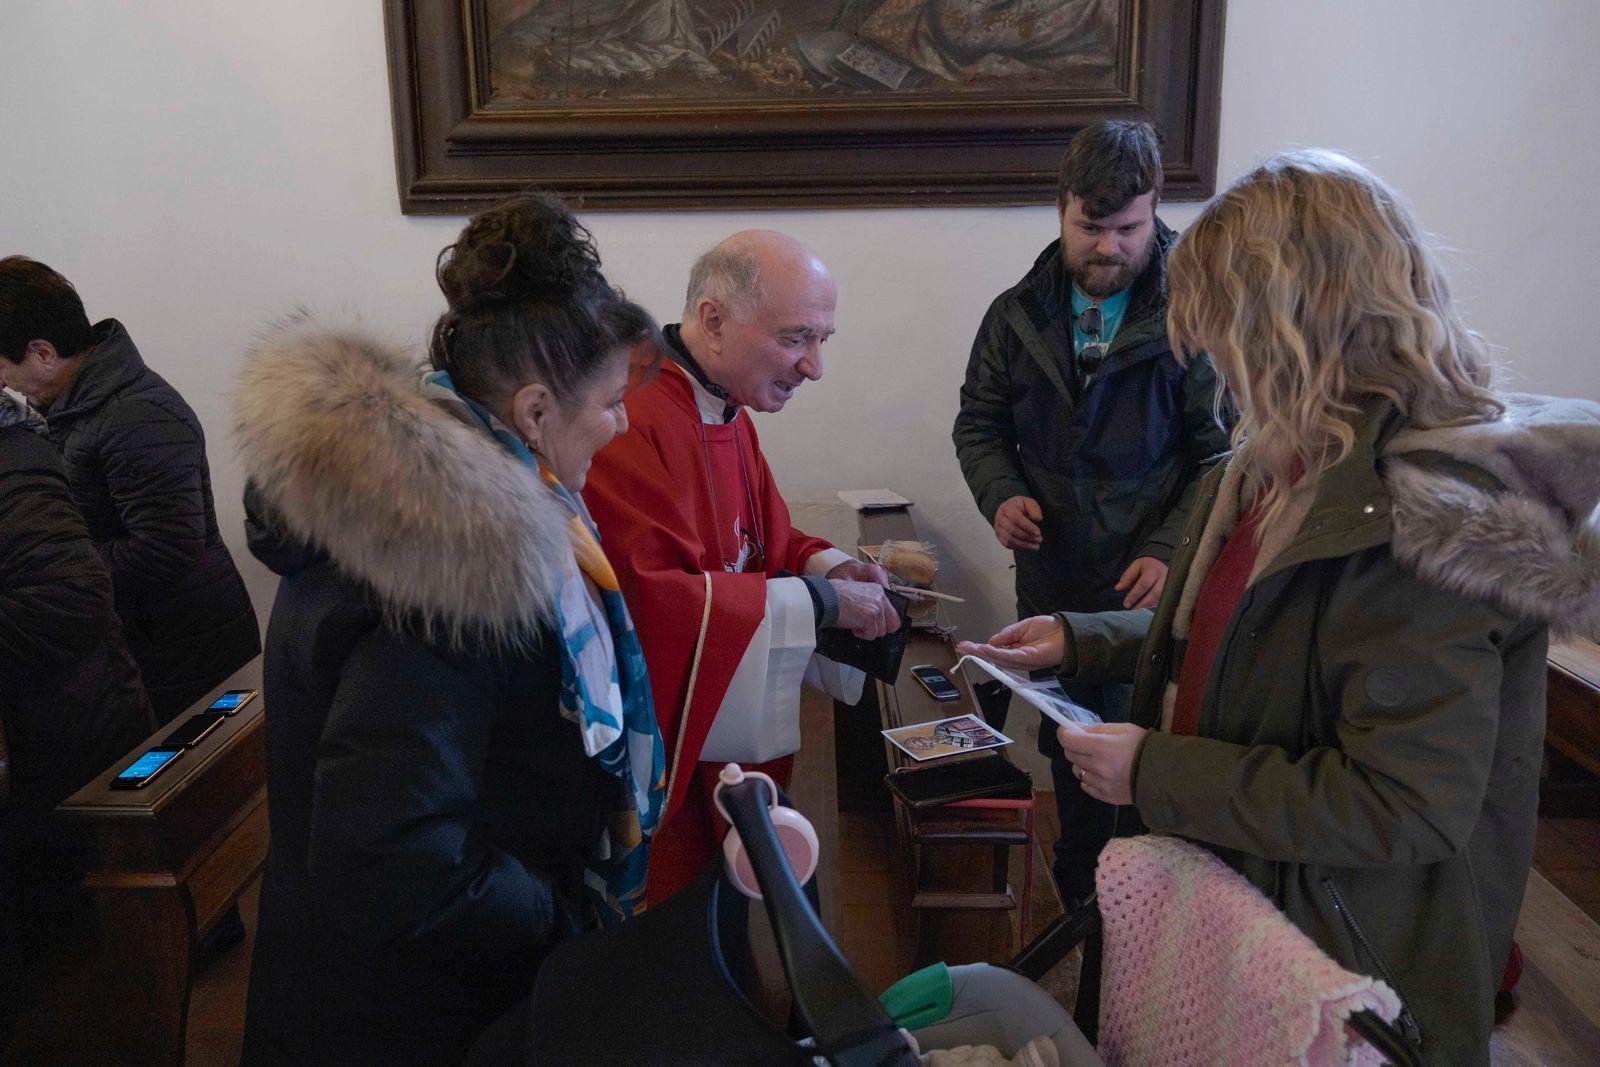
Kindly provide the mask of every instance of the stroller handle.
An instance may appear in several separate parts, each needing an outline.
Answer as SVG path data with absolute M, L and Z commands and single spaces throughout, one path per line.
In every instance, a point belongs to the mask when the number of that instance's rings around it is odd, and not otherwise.
M 757 776 L 722 786 L 719 794 L 731 823 L 738 832 L 760 887 L 794 1003 L 820 1054 L 839 1067 L 914 1067 L 919 1061 L 877 999 L 864 986 L 823 929 L 790 868 L 768 812 L 770 787 Z

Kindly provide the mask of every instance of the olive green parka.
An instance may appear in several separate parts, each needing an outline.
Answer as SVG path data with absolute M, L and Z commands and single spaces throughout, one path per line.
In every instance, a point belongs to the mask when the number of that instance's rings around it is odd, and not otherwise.
M 1197 737 L 1165 733 L 1197 592 L 1241 511 L 1241 477 L 1223 462 L 1209 472 L 1173 558 L 1163 598 L 1154 611 L 1064 613 L 1066 680 L 1135 682 L 1132 721 L 1150 729 L 1135 760 L 1131 795 L 1144 827 L 1203 842 L 1246 876 L 1346 968 L 1388 980 L 1406 1004 L 1400 1025 L 1415 1030 L 1429 1064 L 1486 1064 L 1494 994 L 1505 964 L 1531 861 L 1545 710 L 1545 655 L 1550 631 L 1592 633 L 1600 626 L 1600 404 L 1508 395 L 1506 416 L 1496 422 L 1426 431 L 1410 428 L 1388 400 L 1366 404 L 1353 451 L 1313 485 L 1292 493 L 1283 519 L 1265 531 L 1249 584 L 1232 614 L 1205 683 Z

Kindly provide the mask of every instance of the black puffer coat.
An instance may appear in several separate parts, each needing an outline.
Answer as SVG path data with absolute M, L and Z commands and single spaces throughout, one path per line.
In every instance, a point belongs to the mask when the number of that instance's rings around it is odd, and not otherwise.
M 54 805 L 109 767 L 155 728 L 136 667 L 124 645 L 113 605 L 111 584 L 71 499 L 60 457 L 44 438 L 13 418 L 17 410 L 0 397 L 0 717 L 4 743 L 0 750 L 0 916 L 2 924 L 16 889 L 7 876 L 25 872 L 36 889 L 54 881 L 50 874 L 67 861 L 47 817 Z
M 268 630 L 264 669 L 271 841 L 265 868 L 247 1011 L 244 1057 L 248 1064 L 456 1064 L 481 1030 L 529 992 L 541 961 L 555 941 L 575 932 L 583 862 L 601 838 L 601 811 L 616 804 L 617 782 L 585 755 L 578 727 L 559 713 L 561 669 L 553 638 L 542 628 L 571 557 L 563 511 L 546 489 L 488 436 L 421 396 L 414 367 L 367 341 L 303 328 L 276 338 L 252 359 L 239 394 L 240 451 L 251 482 L 247 508 L 252 552 L 282 577 Z
M 112 579 L 128 645 L 138 663 L 158 721 L 171 719 L 260 651 L 259 630 L 246 588 L 221 537 L 215 515 L 203 431 L 192 409 L 166 381 L 145 365 L 125 329 L 113 319 L 94 326 L 95 344 L 68 390 L 46 412 L 50 436 L 64 456 L 73 495 Z

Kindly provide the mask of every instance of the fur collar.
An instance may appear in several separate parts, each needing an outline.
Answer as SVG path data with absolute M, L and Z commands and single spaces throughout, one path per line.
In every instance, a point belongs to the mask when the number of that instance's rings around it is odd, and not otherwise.
M 480 429 L 468 425 L 419 392 L 422 369 L 394 348 L 358 331 L 326 329 L 301 316 L 271 331 L 250 354 L 236 400 L 236 436 L 247 478 L 284 533 L 326 552 L 342 571 L 374 591 L 390 619 L 408 618 L 432 635 L 456 642 L 471 633 L 521 643 L 551 616 L 570 554 L 565 510 L 535 476 Z
M 1462 595 L 1490 602 L 1518 617 L 1547 621 L 1557 634 L 1600 635 L 1600 407 L 1590 401 L 1511 394 L 1503 396 L 1507 414 L 1497 422 L 1429 430 L 1403 429 L 1387 444 L 1384 476 L 1391 498 L 1394 554 L 1424 577 Z
M 1405 429 L 1386 435 L 1395 418 L 1389 404 L 1375 405 L 1363 421 L 1350 468 L 1336 467 L 1315 490 L 1292 492 L 1281 520 L 1263 532 L 1251 582 L 1290 563 L 1388 542 L 1395 556 L 1425 579 L 1470 599 L 1486 602 L 1518 618 L 1548 623 L 1556 634 L 1600 635 L 1600 405 L 1588 401 L 1506 394 L 1506 415 L 1496 422 L 1429 430 Z M 1240 472 L 1232 465 L 1218 476 L 1214 503 L 1203 527 L 1172 623 L 1175 638 L 1187 638 L 1200 588 L 1245 507 Z

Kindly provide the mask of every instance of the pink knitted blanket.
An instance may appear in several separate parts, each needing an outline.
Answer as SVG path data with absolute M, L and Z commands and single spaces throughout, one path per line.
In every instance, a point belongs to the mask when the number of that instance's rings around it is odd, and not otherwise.
M 1204 849 L 1172 836 L 1147 835 L 1113 840 L 1101 854 L 1096 878 L 1105 935 L 1098 1050 L 1108 1067 L 1211 1065 L 1378 1065 L 1383 1059 L 1364 1042 L 1347 1032 L 1342 1020 L 1364 1008 L 1392 1021 L 1401 1007 L 1397 995 L 1383 982 L 1346 971 L 1333 961 L 1244 878 Z

